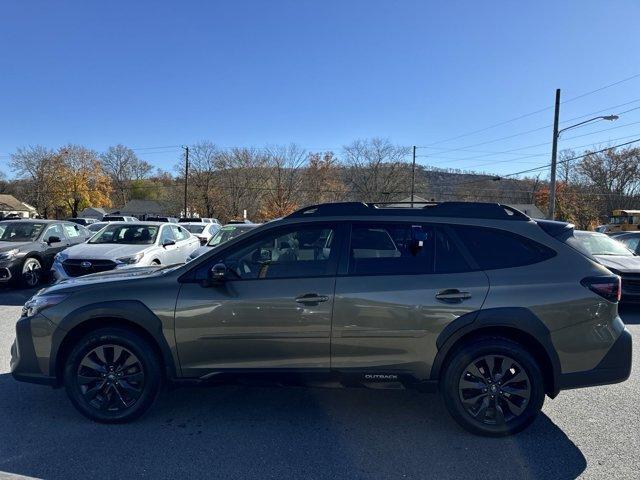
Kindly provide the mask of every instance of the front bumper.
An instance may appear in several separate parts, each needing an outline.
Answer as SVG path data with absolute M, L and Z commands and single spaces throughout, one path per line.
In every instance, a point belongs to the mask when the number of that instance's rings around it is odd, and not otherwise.
M 11 348 L 10 370 L 14 379 L 25 382 L 49 385 L 54 386 L 58 384 L 55 376 L 51 375 L 49 369 L 52 338 L 56 326 L 45 317 L 40 314 L 29 318 L 21 317 L 16 324 L 16 338 Z
M 6 260 L 0 263 L 0 284 L 8 283 L 15 277 L 18 275 L 21 262 L 21 260 L 17 259 L 10 260 Z
M 629 378 L 631 370 L 632 360 L 632 337 L 626 327 L 620 334 L 610 349 L 597 366 L 591 370 L 560 375 L 559 384 L 560 389 L 569 389 L 589 386 L 604 385 L 622 382 Z

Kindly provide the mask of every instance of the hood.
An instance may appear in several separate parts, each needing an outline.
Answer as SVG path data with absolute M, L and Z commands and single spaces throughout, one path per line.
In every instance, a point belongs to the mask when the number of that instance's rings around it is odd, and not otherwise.
M 608 268 L 624 273 L 640 273 L 640 257 L 636 256 L 600 255 L 594 255 L 595 258 L 603 265 Z
M 153 277 L 161 275 L 178 267 L 179 266 L 166 266 L 152 265 L 154 266 L 134 267 L 136 266 L 122 268 L 114 270 L 66 279 L 43 289 L 40 293 L 53 293 L 61 291 L 72 291 L 76 287 L 80 287 L 107 282 L 115 282 Z
M 69 248 L 63 251 L 69 258 L 76 259 L 97 259 L 114 260 L 117 258 L 133 255 L 147 250 L 155 245 L 134 245 L 102 244 L 96 244 L 82 243 Z
M 20 249 L 26 246 L 31 245 L 35 242 L 12 242 L 0 241 L 0 252 L 8 251 L 11 250 L 16 249 Z

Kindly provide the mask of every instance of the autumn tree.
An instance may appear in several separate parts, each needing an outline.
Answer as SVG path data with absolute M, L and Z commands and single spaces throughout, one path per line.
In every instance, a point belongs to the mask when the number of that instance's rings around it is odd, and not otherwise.
M 332 152 L 325 152 L 323 153 L 313 153 L 309 154 L 307 164 L 301 173 L 301 202 L 307 205 L 343 200 L 348 196 L 348 190 L 343 180 L 343 169 L 338 160 Z
M 368 140 L 357 140 L 343 148 L 343 155 L 347 170 L 346 174 L 347 184 L 350 188 L 354 197 L 359 200 L 376 202 L 393 200 L 408 194 L 411 186 L 411 170 L 407 160 L 411 153 L 409 147 L 394 145 L 388 140 L 376 138 Z
M 132 149 L 120 144 L 117 145 L 109 147 L 100 157 L 104 172 L 110 177 L 113 190 L 112 200 L 114 204 L 123 205 L 131 198 L 135 198 L 130 193 L 136 181 L 139 187 L 149 176 L 153 169 L 152 165 L 145 161 L 138 158 Z
M 96 152 L 78 145 L 69 145 L 60 149 L 56 155 L 60 158 L 62 167 L 59 173 L 64 200 L 70 212 L 72 217 L 76 217 L 81 209 L 88 206 L 103 207 L 111 206 L 110 195 L 112 191 L 110 178 L 105 172 Z

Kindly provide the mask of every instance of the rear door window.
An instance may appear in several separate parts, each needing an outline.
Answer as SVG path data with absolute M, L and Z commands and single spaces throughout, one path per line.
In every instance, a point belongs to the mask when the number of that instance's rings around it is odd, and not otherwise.
M 349 274 L 358 275 L 380 275 L 425 274 L 433 272 L 434 236 L 432 227 L 407 223 L 379 223 L 374 224 L 354 224 L 352 228 L 350 245 Z
M 490 228 L 470 226 L 451 226 L 462 242 L 482 270 L 516 267 L 528 265 L 540 262 L 555 256 L 555 251 L 532 240 L 507 231 Z

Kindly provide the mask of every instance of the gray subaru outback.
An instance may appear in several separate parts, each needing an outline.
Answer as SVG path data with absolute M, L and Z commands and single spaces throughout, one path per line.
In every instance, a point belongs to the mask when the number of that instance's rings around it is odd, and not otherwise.
M 12 348 L 11 372 L 17 380 L 64 387 L 73 405 L 89 419 L 106 423 L 131 421 L 148 410 L 165 384 L 212 384 L 256 378 L 294 384 L 318 384 L 439 391 L 454 419 L 473 433 L 496 436 L 518 432 L 535 420 L 546 395 L 553 398 L 563 389 L 620 382 L 630 376 L 632 340 L 617 312 L 621 280 L 580 249 L 569 223 L 533 220 L 517 210 L 500 204 L 447 202 L 412 209 L 360 203 L 325 204 L 306 207 L 278 221 L 270 222 L 209 252 L 185 265 L 107 272 L 69 280 L 42 290 L 26 303 L 16 326 L 17 338 Z

